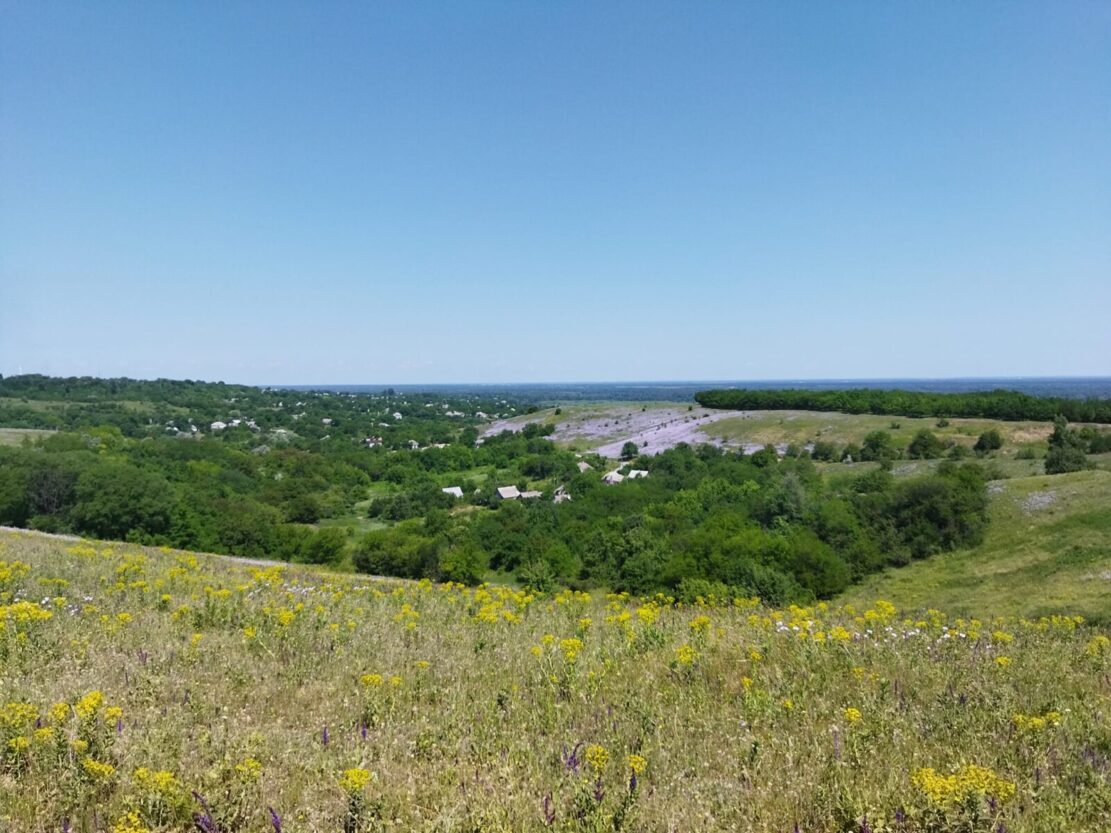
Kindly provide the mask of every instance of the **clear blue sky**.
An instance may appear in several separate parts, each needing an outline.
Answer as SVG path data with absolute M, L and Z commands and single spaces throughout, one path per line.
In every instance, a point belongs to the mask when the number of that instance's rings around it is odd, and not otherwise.
M 1111 374 L 1111 2 L 528 3 L 20 2 L 0 2 L 0 372 L 184 377 L 260 383 L 525 381 Z

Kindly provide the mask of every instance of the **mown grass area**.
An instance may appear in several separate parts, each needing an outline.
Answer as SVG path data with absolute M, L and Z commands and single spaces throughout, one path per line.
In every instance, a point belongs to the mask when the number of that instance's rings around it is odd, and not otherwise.
M 0 428 L 0 445 L 20 446 L 26 441 L 33 441 L 50 435 L 55 432 L 51 430 L 35 429 L 5 428 Z
M 857 603 L 879 594 L 901 606 L 935 606 L 957 614 L 1037 616 L 1066 610 L 1103 623 L 1111 623 L 1111 471 L 1097 470 L 1052 476 L 1040 475 L 993 482 L 988 488 L 991 493 L 990 520 L 984 544 L 973 549 L 944 554 L 870 577 L 847 594 L 846 599 Z
M 794 443 L 800 445 L 817 440 L 831 442 L 840 447 L 850 443 L 859 445 L 868 433 L 878 430 L 888 431 L 896 447 L 905 448 L 918 430 L 925 429 L 934 432 L 939 438 L 971 447 L 982 432 L 994 428 L 1002 434 L 1006 449 L 1012 453 L 1015 447 L 1045 448 L 1047 439 L 1052 430 L 1051 423 L 1023 421 L 1016 422 L 982 419 L 950 419 L 947 425 L 940 427 L 936 418 L 917 418 L 807 411 L 751 411 L 744 415 L 722 419 L 706 427 L 703 432 L 710 438 L 725 439 L 727 443 Z
M 890 606 L 770 609 L 739 599 L 714 608 L 567 593 L 545 598 L 514 590 L 381 581 L 293 568 L 261 568 L 217 557 L 3 532 L 0 541 L 0 817 L 12 831 L 456 831 L 827 831 L 1105 831 L 1111 823 L 1111 734 L 1105 684 L 1111 665 L 1111 640 L 1067 616 L 1040 621 L 945 619 L 941 613 L 900 613 Z

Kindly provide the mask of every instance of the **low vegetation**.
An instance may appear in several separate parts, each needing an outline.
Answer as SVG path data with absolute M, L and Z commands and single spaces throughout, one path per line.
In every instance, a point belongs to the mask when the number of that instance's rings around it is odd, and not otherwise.
M 564 831 L 870 831 L 997 833 L 1095 833 L 1111 826 L 1111 736 L 1104 683 L 1111 672 L 1111 639 L 1069 615 L 1033 619 L 949 618 L 937 611 L 901 611 L 887 603 L 771 608 L 745 598 L 703 598 L 688 604 L 566 591 L 551 596 L 504 588 L 379 581 L 294 568 L 255 566 L 164 550 L 0 532 L 0 817 L 10 830 L 133 833 L 176 831 Z

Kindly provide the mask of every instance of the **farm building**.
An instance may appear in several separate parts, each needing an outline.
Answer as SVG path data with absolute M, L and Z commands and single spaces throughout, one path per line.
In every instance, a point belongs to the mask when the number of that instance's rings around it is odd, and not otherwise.
M 602 479 L 603 483 L 610 485 L 614 485 L 620 483 L 626 478 L 616 470 L 614 470 L 604 475 Z
M 516 500 L 522 495 L 516 486 L 505 486 L 503 487 L 498 487 L 495 494 L 497 499 L 504 500 Z
M 463 499 L 463 492 L 461 487 L 455 486 L 450 487 L 445 487 L 441 489 L 441 491 L 457 499 Z

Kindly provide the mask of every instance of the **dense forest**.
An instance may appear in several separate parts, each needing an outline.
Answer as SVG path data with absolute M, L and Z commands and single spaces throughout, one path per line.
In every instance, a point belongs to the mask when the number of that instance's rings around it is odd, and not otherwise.
M 1111 424 L 1111 399 L 1090 398 L 1082 399 L 1039 397 L 1008 390 L 968 393 L 947 393 L 873 389 L 809 390 L 781 389 L 776 390 L 723 389 L 702 391 L 694 396 L 703 407 L 736 410 L 791 410 L 832 411 L 857 414 L 897 415 L 911 417 L 952 417 L 1050 421 L 1060 414 L 1069 421 Z

